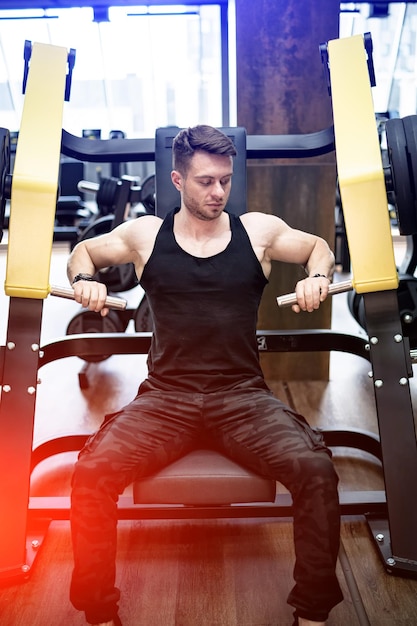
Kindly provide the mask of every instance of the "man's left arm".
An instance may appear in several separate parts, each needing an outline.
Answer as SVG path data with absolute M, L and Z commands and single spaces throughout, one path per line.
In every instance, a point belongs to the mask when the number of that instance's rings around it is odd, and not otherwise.
M 326 241 L 321 237 L 292 228 L 279 218 L 273 218 L 271 233 L 271 244 L 268 252 L 270 259 L 299 264 L 304 267 L 307 277 L 296 284 L 295 289 L 297 304 L 292 307 L 294 312 L 306 311 L 311 312 L 319 308 L 320 304 L 325 300 L 328 294 L 328 289 L 333 277 L 335 261 L 334 255 Z

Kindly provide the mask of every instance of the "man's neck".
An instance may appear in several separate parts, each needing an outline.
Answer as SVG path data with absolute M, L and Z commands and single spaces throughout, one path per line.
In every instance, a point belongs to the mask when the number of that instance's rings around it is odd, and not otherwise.
M 214 220 L 200 220 L 192 215 L 182 216 L 180 211 L 175 215 L 174 226 L 174 235 L 177 242 L 183 250 L 195 256 L 203 258 L 215 255 L 223 251 L 227 246 L 231 238 L 231 232 L 229 222 L 229 215 L 223 214 Z
M 197 240 L 211 239 L 223 234 L 229 230 L 229 219 L 227 214 L 223 212 L 217 217 L 209 220 L 201 219 L 197 216 L 193 215 L 186 207 L 181 207 L 180 211 L 174 216 L 174 232 L 179 235 Z

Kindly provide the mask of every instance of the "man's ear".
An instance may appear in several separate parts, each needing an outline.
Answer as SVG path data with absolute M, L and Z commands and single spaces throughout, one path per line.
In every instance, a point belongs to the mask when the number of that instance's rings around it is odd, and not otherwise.
M 178 191 L 181 191 L 181 185 L 182 179 L 181 175 L 177 170 L 173 170 L 171 173 L 171 179 L 173 184 Z

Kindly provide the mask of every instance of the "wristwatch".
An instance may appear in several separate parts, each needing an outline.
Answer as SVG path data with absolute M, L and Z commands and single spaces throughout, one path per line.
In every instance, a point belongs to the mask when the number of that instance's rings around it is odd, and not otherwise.
M 321 277 L 326 278 L 330 283 L 332 282 L 331 278 L 330 278 L 326 275 L 318 273 L 308 277 L 313 278 Z
M 74 284 L 79 281 L 83 280 L 88 281 L 93 281 L 95 280 L 93 276 L 90 274 L 82 273 L 80 273 L 76 275 L 72 281 L 72 284 Z

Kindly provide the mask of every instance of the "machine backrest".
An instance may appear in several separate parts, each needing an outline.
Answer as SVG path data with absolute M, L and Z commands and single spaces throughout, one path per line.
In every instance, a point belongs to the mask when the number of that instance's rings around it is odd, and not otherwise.
M 173 209 L 180 205 L 180 195 L 171 182 L 172 160 L 172 145 L 174 137 L 181 129 L 176 127 L 157 128 L 155 138 L 155 177 L 156 215 L 163 218 Z M 219 129 L 232 139 L 238 153 L 234 159 L 234 172 L 231 192 L 227 206 L 227 210 L 233 214 L 240 215 L 247 211 L 246 188 L 246 130 L 241 127 L 226 128 Z

